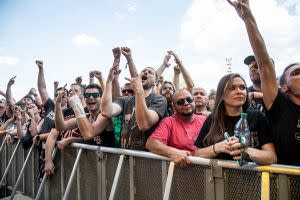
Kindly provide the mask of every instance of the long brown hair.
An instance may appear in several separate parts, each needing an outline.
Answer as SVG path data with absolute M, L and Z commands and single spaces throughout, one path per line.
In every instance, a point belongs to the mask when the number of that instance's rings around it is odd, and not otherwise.
M 212 122 L 208 133 L 204 139 L 204 142 L 205 146 L 209 146 L 221 141 L 225 139 L 223 135 L 224 131 L 228 131 L 232 132 L 234 127 L 230 127 L 230 123 L 226 122 L 225 121 L 226 112 L 224 100 L 225 96 L 228 92 L 231 86 L 233 79 L 238 77 L 242 79 L 246 86 L 246 81 L 240 76 L 241 75 L 235 73 L 231 73 L 224 76 L 219 81 L 216 94 L 215 105 L 210 116 L 212 117 Z M 247 93 L 246 101 L 245 102 L 242 107 L 243 107 L 243 112 L 247 110 L 249 106 L 248 94 L 247 85 L 246 87 Z

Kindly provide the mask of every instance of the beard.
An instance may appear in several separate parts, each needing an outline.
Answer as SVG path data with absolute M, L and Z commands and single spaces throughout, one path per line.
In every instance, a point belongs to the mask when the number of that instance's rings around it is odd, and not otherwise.
M 148 90 L 152 88 L 152 87 L 155 85 L 150 83 L 146 82 L 148 83 L 143 84 L 143 88 L 144 90 Z

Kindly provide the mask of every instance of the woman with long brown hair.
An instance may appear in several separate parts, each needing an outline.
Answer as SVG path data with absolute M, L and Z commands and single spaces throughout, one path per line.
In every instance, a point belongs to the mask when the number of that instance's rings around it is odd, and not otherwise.
M 249 105 L 247 87 L 244 79 L 238 74 L 229 74 L 222 77 L 218 84 L 214 109 L 205 122 L 195 143 L 198 148 L 194 155 L 206 158 L 229 159 L 239 160 L 241 154 L 253 161 L 260 164 L 269 164 L 276 163 L 277 159 L 274 146 L 270 136 L 270 131 L 267 120 L 262 112 L 248 109 Z M 247 147 L 243 146 L 235 136 L 234 138 L 234 127 L 241 117 L 241 113 L 247 113 L 247 121 L 249 125 L 250 135 L 249 139 L 250 143 Z M 229 141 L 226 140 L 224 136 L 224 132 L 228 133 L 230 137 Z

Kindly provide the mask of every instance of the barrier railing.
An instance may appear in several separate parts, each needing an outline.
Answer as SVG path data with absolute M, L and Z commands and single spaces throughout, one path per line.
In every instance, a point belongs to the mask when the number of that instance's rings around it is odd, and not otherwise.
M 47 178 L 39 184 L 37 180 L 37 162 L 38 156 L 36 148 L 25 151 L 15 143 L 10 146 L 5 145 L 0 153 L 0 174 L 2 185 L 0 197 L 9 196 L 10 192 L 4 189 L 13 188 L 13 195 L 16 191 L 32 198 L 41 199 L 162 199 L 285 199 L 300 199 L 300 167 L 280 165 L 261 166 L 251 163 L 241 168 L 234 161 L 213 160 L 195 157 L 190 157 L 192 165 L 182 168 L 175 165 L 168 158 L 147 152 L 95 146 L 83 144 L 72 144 L 71 148 L 67 148 L 63 151 L 57 151 L 54 160 L 56 168 L 55 174 Z

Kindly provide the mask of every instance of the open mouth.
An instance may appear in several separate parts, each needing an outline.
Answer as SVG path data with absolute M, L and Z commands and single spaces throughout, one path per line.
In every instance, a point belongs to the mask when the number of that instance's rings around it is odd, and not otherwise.
M 143 80 L 147 80 L 147 75 L 144 75 L 140 78 Z
M 87 105 L 92 106 L 96 104 L 95 102 L 88 102 Z

